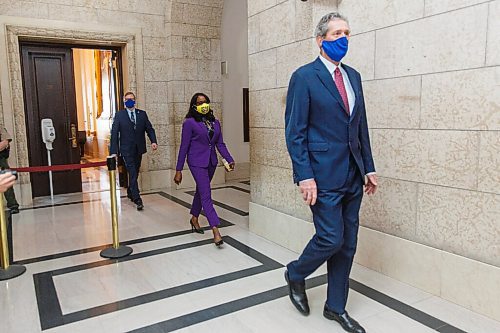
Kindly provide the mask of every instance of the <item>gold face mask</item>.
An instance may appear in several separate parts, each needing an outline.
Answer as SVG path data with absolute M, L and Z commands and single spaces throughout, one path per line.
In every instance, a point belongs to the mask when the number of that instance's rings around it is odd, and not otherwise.
M 208 113 L 210 110 L 210 104 L 208 103 L 203 103 L 203 104 L 196 106 L 196 108 L 197 112 L 204 115 Z

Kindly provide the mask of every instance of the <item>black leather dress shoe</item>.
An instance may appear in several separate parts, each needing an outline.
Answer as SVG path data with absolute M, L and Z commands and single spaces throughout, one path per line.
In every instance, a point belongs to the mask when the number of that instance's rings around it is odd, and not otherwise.
M 352 333 L 366 333 L 365 329 L 355 320 L 348 315 L 347 310 L 342 314 L 338 314 L 332 311 L 325 305 L 323 314 L 325 318 L 336 321 L 340 324 L 345 331 Z
M 305 282 L 294 282 L 289 280 L 288 271 L 286 270 L 284 275 L 289 289 L 289 296 L 293 305 L 296 307 L 299 312 L 306 316 L 310 314 L 310 308 L 309 308 L 307 296 L 305 290 Z
M 137 199 L 133 202 L 137 205 L 137 210 L 139 211 L 143 210 L 144 206 L 143 203 L 141 199 Z

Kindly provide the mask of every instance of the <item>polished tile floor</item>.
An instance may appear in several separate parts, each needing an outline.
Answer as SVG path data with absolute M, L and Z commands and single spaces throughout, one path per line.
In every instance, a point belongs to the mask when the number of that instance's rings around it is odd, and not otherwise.
M 249 184 L 240 181 L 214 188 L 213 194 L 217 210 L 223 221 L 222 233 L 226 242 L 220 250 L 212 244 L 210 231 L 202 235 L 190 233 L 188 222 L 192 192 L 188 190 L 167 190 L 144 194 L 145 211 L 138 212 L 133 204 L 125 198 L 120 199 L 119 207 L 120 240 L 133 248 L 133 255 L 119 260 L 105 260 L 98 255 L 111 241 L 109 193 L 96 184 L 93 192 L 59 196 L 52 202 L 48 199 L 38 199 L 34 207 L 26 207 L 13 218 L 13 260 L 26 265 L 28 271 L 20 277 L 0 283 L 0 332 L 7 332 L 216 332 L 343 332 L 338 325 L 323 318 L 322 311 L 326 289 L 323 267 L 309 279 L 308 291 L 312 312 L 309 317 L 300 316 L 289 302 L 283 277 L 284 265 L 298 255 L 248 231 Z M 479 332 L 500 332 L 499 323 L 358 265 L 354 265 L 348 309 L 351 315 L 360 321 L 370 333 Z M 206 220 L 202 218 L 202 225 L 207 226 Z
M 109 190 L 109 178 L 107 170 L 104 168 L 95 167 L 97 168 L 92 168 L 82 169 L 81 173 L 82 175 L 82 192 L 86 193 L 87 192 L 92 192 L 102 190 Z M 90 162 L 101 162 L 100 158 L 87 161 Z

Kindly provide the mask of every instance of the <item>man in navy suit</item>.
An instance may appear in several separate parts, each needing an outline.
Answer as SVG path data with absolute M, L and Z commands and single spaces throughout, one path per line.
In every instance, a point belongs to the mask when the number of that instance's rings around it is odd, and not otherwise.
M 137 210 L 142 210 L 144 207 L 140 194 L 137 182 L 138 175 L 143 155 L 146 151 L 145 133 L 150 138 L 152 150 L 156 150 L 158 147 L 155 132 L 147 116 L 146 112 L 135 108 L 135 94 L 131 92 L 127 92 L 124 96 L 124 102 L 126 109 L 116 113 L 111 130 L 110 155 L 115 155 L 119 152 L 124 160 L 127 171 L 129 175 L 129 186 L 127 190 L 127 197 L 137 205 Z
M 359 211 L 363 194 L 363 184 L 367 194 L 374 194 L 378 185 L 371 150 L 360 74 L 352 68 L 340 62 L 347 51 L 350 32 L 347 19 L 338 13 L 331 13 L 324 16 L 319 22 L 315 33 L 320 55 L 315 61 L 299 68 L 293 73 L 288 88 L 285 118 L 286 143 L 292 161 L 294 182 L 298 184 L 304 200 L 311 208 L 316 232 L 298 259 L 288 264 L 285 274 L 291 301 L 302 314 L 308 315 L 310 310 L 305 290 L 305 279 L 326 261 L 328 273 L 328 289 L 323 314 L 328 319 L 337 321 L 347 332 L 362 333 L 366 331 L 345 310 L 349 286 L 349 276 L 356 248 L 359 223 Z

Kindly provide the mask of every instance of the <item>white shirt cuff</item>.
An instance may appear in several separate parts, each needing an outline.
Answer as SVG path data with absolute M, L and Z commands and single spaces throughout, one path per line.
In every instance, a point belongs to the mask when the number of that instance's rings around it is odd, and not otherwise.
M 303 183 L 304 182 L 312 180 L 314 180 L 314 178 L 308 178 L 310 179 L 306 179 L 299 181 L 299 185 Z

